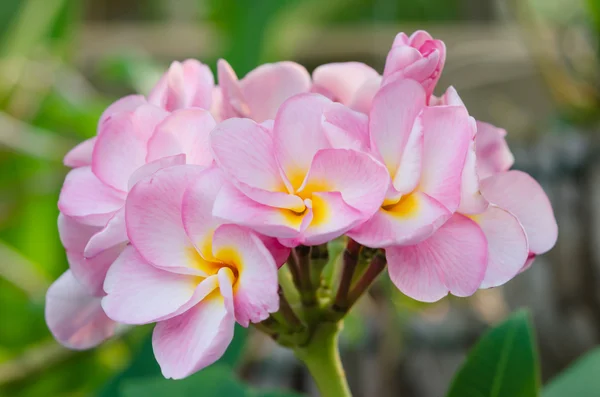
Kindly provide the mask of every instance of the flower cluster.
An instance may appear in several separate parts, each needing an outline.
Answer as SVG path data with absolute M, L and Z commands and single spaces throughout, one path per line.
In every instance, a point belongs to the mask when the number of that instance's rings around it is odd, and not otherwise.
M 311 74 L 293 61 L 262 65 L 240 80 L 226 61 L 218 61 L 218 87 L 209 68 L 196 60 L 174 62 L 147 97 L 138 95 L 122 98 L 105 110 L 98 123 L 97 136 L 77 145 L 64 159 L 70 168 L 60 196 L 58 226 L 70 267 L 47 292 L 46 320 L 57 341 L 74 349 L 91 348 L 114 334 L 117 325 L 156 323 L 153 335 L 154 352 L 165 377 L 182 378 L 212 363 L 222 355 L 232 338 L 235 322 L 243 326 L 264 321 L 281 306 L 277 270 L 302 247 L 322 245 L 343 236 L 355 246 L 384 251 L 391 280 L 406 295 L 422 301 L 433 302 L 449 294 L 468 297 L 478 289 L 501 286 L 531 264 L 536 255 L 548 251 L 557 239 L 557 227 L 550 204 L 540 185 L 524 172 L 509 170 L 514 160 L 505 142 L 505 131 L 472 118 L 453 87 L 440 97 L 432 95 L 445 63 L 445 45 L 421 30 L 408 37 L 400 32 L 388 54 L 383 75 L 363 64 L 352 62 L 321 65 Z

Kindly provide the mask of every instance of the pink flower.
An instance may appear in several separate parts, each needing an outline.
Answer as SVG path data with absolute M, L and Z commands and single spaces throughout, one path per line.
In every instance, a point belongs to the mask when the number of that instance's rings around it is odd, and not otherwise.
M 308 92 L 311 85 L 310 76 L 304 67 L 294 62 L 282 62 L 261 65 L 246 75 L 243 79 L 239 80 L 231 67 L 226 61 L 221 59 L 218 63 L 218 75 L 221 94 L 221 108 L 220 119 L 225 119 L 233 117 L 245 117 L 260 123 L 266 120 L 273 119 L 282 103 L 289 98 L 297 94 Z
M 461 177 L 467 153 L 473 134 L 474 124 L 463 106 L 452 106 L 426 107 L 426 93 L 422 86 L 413 80 L 407 79 L 393 82 L 383 87 L 374 98 L 368 121 L 368 130 L 371 152 L 385 164 L 391 184 L 384 201 L 370 220 L 350 231 L 348 235 L 360 243 L 370 247 L 386 247 L 398 245 L 412 245 L 426 238 L 449 219 L 459 206 Z
M 416 31 L 409 37 L 404 33 L 399 33 L 394 40 L 392 47 L 387 57 L 383 75 L 383 85 L 395 80 L 408 78 L 419 82 L 427 92 L 427 99 L 431 96 L 443 69 L 446 56 L 446 49 L 444 43 L 440 40 L 435 40 L 426 31 Z
M 478 121 L 478 130 L 470 147 L 462 174 L 460 206 L 450 220 L 426 240 L 412 246 L 394 246 L 386 249 L 391 279 L 401 291 L 414 298 L 425 301 L 435 301 L 450 293 L 460 296 L 468 296 L 478 289 L 499 286 L 510 280 L 532 262 L 535 255 L 548 251 L 555 244 L 557 237 L 557 226 L 549 200 L 537 182 L 527 174 L 519 171 L 508 171 L 514 160 L 504 140 L 505 131 Z M 449 89 L 442 102 L 462 104 L 454 89 Z
M 278 238 L 285 245 L 294 246 L 299 244 L 312 245 L 321 244 L 339 236 L 368 219 L 380 207 L 389 183 L 389 177 L 384 166 L 367 154 L 353 149 L 335 147 L 327 137 L 323 120 L 326 110 L 335 105 L 326 98 L 315 94 L 301 94 L 287 100 L 278 111 L 272 130 L 247 119 L 232 119 L 222 122 L 211 134 L 211 146 L 215 160 L 235 186 L 225 186 L 218 195 L 215 205 L 214 214 L 233 223 L 249 227 L 265 235 Z
M 387 56 L 383 77 L 367 65 L 357 62 L 330 63 L 317 67 L 312 74 L 313 82 L 312 92 L 320 93 L 357 111 L 367 114 L 371 109 L 373 98 L 381 87 L 396 80 L 411 79 L 421 84 L 426 91 L 427 102 L 437 99 L 432 94 L 441 74 L 445 62 L 446 50 L 443 41 L 433 39 L 426 31 L 417 31 L 409 37 L 404 33 L 399 33 L 394 40 L 392 47 Z
M 212 158 L 208 149 L 208 135 L 215 123 L 210 113 L 201 109 L 191 109 L 179 110 L 169 114 L 160 108 L 147 104 L 143 104 L 130 111 L 124 111 L 113 114 L 101 123 L 98 135 L 93 144 L 92 157 L 89 165 L 83 165 L 72 170 L 67 176 L 60 196 L 58 205 L 62 213 L 85 224 L 102 228 L 90 240 L 85 249 L 85 256 L 92 257 L 114 245 L 127 241 L 123 208 L 128 191 L 137 181 L 161 168 L 172 165 L 185 163 L 205 165 L 212 164 Z
M 155 355 L 166 378 L 182 378 L 216 361 L 225 351 L 232 338 L 235 321 L 244 326 L 266 319 L 270 313 L 278 310 L 278 297 L 277 266 L 272 256 L 258 236 L 238 226 L 224 224 L 212 215 L 214 200 L 224 183 L 221 171 L 214 168 L 206 170 L 199 166 L 183 165 L 166 168 L 139 182 L 129 194 L 126 211 L 128 232 L 132 245 L 128 246 L 109 270 L 104 286 L 107 295 L 102 299 L 102 306 L 111 319 L 128 324 L 158 323 L 154 330 L 153 343 Z

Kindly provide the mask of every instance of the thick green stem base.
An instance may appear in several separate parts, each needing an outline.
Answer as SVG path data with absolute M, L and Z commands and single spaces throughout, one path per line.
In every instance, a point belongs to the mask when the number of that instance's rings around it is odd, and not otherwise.
M 303 346 L 294 348 L 295 355 L 306 365 L 317 385 L 322 397 L 351 397 L 351 394 L 340 358 L 338 346 L 338 337 L 341 327 L 341 323 L 325 322 L 318 325 L 307 344 Z

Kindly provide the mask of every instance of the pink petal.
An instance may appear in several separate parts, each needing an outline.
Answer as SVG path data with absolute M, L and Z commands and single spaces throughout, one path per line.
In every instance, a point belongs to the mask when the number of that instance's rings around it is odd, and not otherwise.
M 152 104 L 163 108 L 170 112 L 191 107 L 196 107 L 206 109 L 210 109 L 212 101 L 214 78 L 212 73 L 209 67 L 194 59 L 189 59 L 180 63 L 176 61 L 172 63 L 169 69 L 153 89 L 148 97 L 148 101 Z
M 389 176 L 384 166 L 368 154 L 348 149 L 325 149 L 317 152 L 315 156 L 305 182 L 299 190 L 298 194 L 310 192 L 340 192 L 344 202 L 360 212 L 368 218 L 377 211 L 382 204 L 389 185 Z
M 371 109 L 373 99 L 381 87 L 382 79 L 381 75 L 367 80 L 358 88 L 349 104 L 349 107 L 354 110 L 366 114 L 368 114 Z
M 404 197 L 398 204 L 381 209 L 371 218 L 363 224 L 349 232 L 348 236 L 365 246 L 376 248 L 416 244 L 433 234 L 452 214 L 442 205 L 434 199 L 418 191 Z
M 45 319 L 52 334 L 56 340 L 64 346 L 73 349 L 88 349 L 96 346 L 114 335 L 116 323 L 107 317 L 100 304 L 100 298 L 91 295 L 73 276 L 68 270 L 52 284 L 46 293 Z
M 468 149 L 471 141 L 473 125 L 467 112 L 464 107 L 455 107 L 446 106 L 442 107 L 429 107 L 423 110 L 421 117 L 424 138 L 423 147 L 422 173 L 419 189 L 438 201 L 452 212 L 457 209 L 460 201 L 462 173 L 466 159 Z
M 514 157 L 508 146 L 505 138 L 506 134 L 506 130 L 495 127 L 487 123 L 477 121 L 476 149 L 477 157 L 477 171 L 480 178 L 485 178 L 499 172 L 503 172 L 509 170 L 512 166 L 514 162 Z
M 109 317 L 120 322 L 130 324 L 145 324 L 180 314 L 180 309 L 191 300 L 199 283 L 198 278 L 193 276 L 174 273 L 154 267 L 143 259 L 133 246 L 128 246 L 114 263 L 107 274 L 104 286 L 107 295 L 102 300 L 102 306 Z M 207 279 L 201 283 L 204 297 L 216 287 L 216 279 Z
M 132 189 L 136 183 L 143 179 L 147 178 L 159 170 L 176 165 L 182 165 L 186 164 L 186 154 L 178 154 L 175 155 L 158 159 L 145 164 L 132 173 L 129 179 L 128 184 L 128 191 Z
M 105 122 L 110 119 L 114 116 L 120 113 L 128 113 L 133 111 L 139 107 L 148 103 L 145 97 L 141 95 L 130 95 L 119 99 L 113 103 L 104 111 L 100 117 L 98 125 L 98 134 L 101 134 L 103 130 L 102 127 Z
M 380 75 L 371 67 L 359 62 L 344 62 L 340 63 L 332 63 L 319 66 L 313 72 L 313 91 L 324 95 L 336 102 L 339 102 L 345 105 L 349 105 L 359 89 L 368 79 L 376 78 Z
M 204 259 L 209 260 L 213 260 L 211 247 L 213 234 L 217 227 L 222 224 L 222 220 L 213 216 L 213 208 L 217 195 L 225 182 L 225 178 L 222 171 L 217 168 L 213 168 L 202 173 L 185 191 L 182 202 L 182 218 L 186 233 Z
M 60 194 L 58 205 L 61 212 L 70 217 L 72 217 L 83 223 L 95 226 L 104 226 L 113 215 L 117 211 L 123 206 L 126 194 L 102 183 L 92 172 L 91 167 L 85 166 L 73 169 L 67 175 Z
M 152 340 L 155 356 L 161 368 L 163 376 L 167 378 L 179 379 L 184 378 L 217 361 L 225 352 L 233 337 L 235 321 L 232 312 L 228 311 L 223 297 L 218 294 L 211 294 L 190 310 L 174 318 L 158 323 L 155 327 Z
M 126 205 L 126 222 L 129 239 L 146 261 L 158 267 L 171 271 L 200 275 L 204 274 L 198 266 L 196 250 L 185 232 L 182 219 L 181 209 L 184 192 L 201 174 L 204 168 L 191 165 L 183 165 L 169 167 L 158 171 L 150 177 L 138 182 L 129 194 Z
M 228 62 L 220 58 L 217 64 L 218 73 L 218 77 L 221 93 L 221 103 L 222 107 L 219 112 L 223 120 L 233 117 L 250 117 L 250 110 L 247 105 L 240 86 L 237 75 Z
M 258 237 L 249 231 L 234 225 L 222 225 L 215 231 L 212 248 L 214 257 L 226 263 L 234 263 L 239 272 L 237 281 L 235 285 L 234 306 L 236 321 L 246 328 L 250 322 L 256 323 L 268 318 L 269 314 L 277 311 L 279 307 L 277 267 L 273 257 Z
M 317 192 L 312 194 L 312 217 L 311 221 L 306 229 L 303 233 L 302 238 L 299 242 L 305 245 L 316 245 L 323 244 L 342 235 L 369 217 L 347 204 L 339 192 Z
M 390 277 L 396 286 L 405 294 L 417 300 L 428 302 L 433 302 L 442 298 L 449 293 L 462 297 L 472 295 L 479 287 L 485 275 L 487 260 L 487 242 L 484 234 L 477 224 L 471 220 L 459 214 L 455 214 L 434 234 L 426 240 L 416 245 L 404 247 L 391 247 L 386 249 Z
M 88 258 L 94 257 L 103 251 L 115 246 L 123 244 L 128 242 L 128 240 L 125 222 L 124 208 L 122 208 L 115 213 L 104 228 L 92 236 L 85 247 L 84 256 Z
M 248 227 L 262 234 L 273 237 L 282 238 L 292 238 L 297 237 L 302 229 L 302 219 L 298 220 L 291 210 L 273 207 L 258 203 L 247 196 L 238 189 L 226 183 L 221 189 L 217 196 L 213 210 L 213 215 L 226 220 L 232 223 Z
M 400 195 L 409 193 L 416 189 L 420 180 L 423 157 L 423 145 L 424 141 L 422 124 L 418 117 L 415 123 L 404 148 L 404 152 L 401 156 L 400 163 L 393 177 L 388 194 L 396 195 L 398 192 Z
M 156 127 L 156 131 L 148 143 L 148 152 L 146 160 L 149 161 L 182 153 L 186 154 L 187 163 L 208 166 L 212 163 L 212 156 L 210 152 L 209 139 L 209 134 L 216 125 L 216 123 L 209 111 L 197 108 L 180 110 L 175 111 Z
M 482 195 L 479 189 L 479 179 L 476 168 L 476 158 L 475 143 L 473 140 L 470 144 L 462 174 L 460 206 L 459 204 L 458 212 L 464 214 L 476 214 L 481 213 L 486 210 L 488 203 Z
M 58 225 L 60 237 L 66 250 L 69 266 L 73 275 L 88 291 L 88 293 L 98 296 L 103 296 L 104 294 L 102 287 L 108 269 L 123 249 L 124 244 L 116 244 L 106 248 L 102 252 L 98 252 L 93 258 L 88 258 L 84 257 L 84 249 L 90 239 L 94 237 L 100 228 L 83 225 L 73 219 L 60 214 L 58 220 Z
M 270 191 L 286 192 L 286 188 L 281 176 L 279 168 L 274 153 L 273 137 L 267 131 L 251 120 L 235 118 L 220 123 L 210 134 L 210 143 L 216 162 L 230 178 L 252 187 Z
M 132 112 L 126 113 L 119 113 L 104 123 L 103 130 L 99 136 L 94 149 L 92 167 L 93 171 L 99 179 L 108 185 L 122 191 L 127 191 L 127 183 L 131 174 L 146 162 L 147 146 L 148 140 L 154 132 L 155 126 L 165 118 L 167 114 L 163 109 L 149 105 L 142 105 Z
M 79 222 L 76 219 L 66 216 L 62 213 L 60 213 L 57 220 L 59 234 L 61 242 L 67 251 L 83 254 L 84 249 L 91 237 L 103 228 L 100 227 L 87 225 Z
M 488 201 L 511 213 L 519 220 L 527 235 L 530 251 L 536 254 L 541 254 L 551 249 L 557 241 L 558 229 L 550 201 L 540 185 L 530 176 L 523 172 L 514 170 L 496 174 L 483 180 L 481 184 L 481 192 Z
M 315 94 L 302 94 L 287 100 L 281 107 L 276 117 L 273 132 L 275 152 L 278 161 L 295 190 L 300 187 L 315 155 L 318 150 L 331 147 L 322 129 L 322 120 L 325 109 L 331 102 L 323 96 Z
M 395 46 L 390 51 L 387 56 L 383 76 L 384 80 L 394 73 L 404 69 L 404 68 L 423 58 L 418 49 L 407 46 Z
M 276 238 L 262 235 L 258 235 L 258 237 L 269 251 L 273 257 L 278 268 L 280 268 L 287 260 L 290 254 L 290 248 L 283 245 L 279 242 Z
M 371 146 L 380 156 L 393 178 L 398 170 L 410 136 L 416 124 L 418 114 L 425 107 L 425 92 L 419 84 L 411 80 L 405 80 L 389 84 L 381 89 L 374 98 L 370 115 L 370 122 Z
M 63 162 L 65 166 L 73 168 L 91 165 L 92 159 L 92 154 L 93 150 L 97 137 L 93 137 L 82 142 L 69 151 L 65 156 Z
M 361 151 L 368 151 L 369 147 L 368 116 L 352 110 L 338 103 L 333 103 L 326 108 L 324 113 L 323 130 L 332 148 L 344 148 L 353 149 Z
M 527 260 L 529 252 L 527 238 L 524 230 L 520 223 L 513 215 L 506 211 L 494 206 L 490 206 L 484 213 L 474 216 L 473 220 L 477 222 L 485 234 L 488 244 L 488 265 L 484 279 L 480 287 L 485 288 L 495 287 L 505 283 L 514 277 L 520 272 Z
M 289 98 L 295 95 L 308 92 L 310 90 L 311 82 L 310 76 L 304 67 L 296 63 L 287 61 L 270 64 L 263 64 L 246 75 L 240 82 L 241 90 L 252 119 L 259 122 L 269 119 L 274 119 L 277 112 L 281 105 Z

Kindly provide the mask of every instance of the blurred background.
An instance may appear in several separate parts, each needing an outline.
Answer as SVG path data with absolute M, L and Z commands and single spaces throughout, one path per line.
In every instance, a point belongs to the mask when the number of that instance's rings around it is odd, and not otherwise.
M 441 94 L 449 84 L 455 86 L 474 117 L 505 128 L 519 167 L 540 180 L 553 202 L 560 229 L 559 243 L 551 252 L 538 259 L 534 266 L 504 287 L 483 291 L 468 299 L 447 298 L 436 304 L 419 304 L 399 294 L 384 276 L 368 298 L 363 299 L 347 321 L 342 338 L 343 358 L 355 396 L 442 397 L 470 347 L 482 332 L 519 307 L 529 307 L 533 313 L 545 382 L 600 341 L 600 167 L 598 123 L 600 119 L 600 1 L 594 0 L 23 0 L 0 1 L 0 396 L 120 396 L 135 397 L 135 383 L 159 373 L 148 344 L 149 328 L 140 327 L 89 352 L 72 352 L 57 345 L 47 330 L 43 316 L 45 290 L 68 266 L 56 232 L 57 198 L 66 171 L 61 158 L 76 143 L 95 134 L 98 117 L 104 108 L 119 96 L 134 92 L 146 93 L 171 61 L 194 57 L 214 67 L 217 58 L 225 57 L 241 77 L 260 63 L 288 59 L 303 63 L 310 71 L 323 62 L 359 60 L 381 70 L 396 32 L 424 29 L 446 42 L 449 56 L 438 89 Z M 290 352 L 280 349 L 262 335 L 239 329 L 225 360 L 235 363 L 239 376 L 257 387 L 288 388 L 317 395 L 310 379 Z

